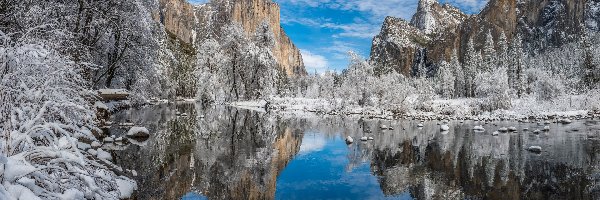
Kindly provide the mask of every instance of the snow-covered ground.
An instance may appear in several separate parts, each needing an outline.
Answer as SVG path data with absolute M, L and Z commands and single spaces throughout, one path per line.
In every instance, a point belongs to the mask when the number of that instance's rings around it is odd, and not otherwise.
M 583 95 L 575 96 L 564 96 L 552 101 L 539 101 L 534 98 L 525 98 L 513 100 L 511 109 L 507 110 L 497 110 L 490 112 L 481 111 L 478 106 L 478 99 L 467 98 L 461 99 L 439 99 L 428 102 L 421 109 L 407 108 L 404 112 L 400 113 L 396 110 L 391 110 L 384 107 L 363 107 L 356 105 L 342 105 L 341 101 L 333 99 L 334 100 L 298 98 L 274 98 L 268 101 L 237 102 L 230 104 L 233 106 L 247 109 L 262 110 L 266 107 L 270 110 L 278 112 L 284 112 L 300 114 L 305 113 L 315 113 L 333 115 L 358 115 L 362 116 L 386 119 L 411 118 L 436 119 L 441 118 L 460 118 L 501 119 L 544 118 L 552 116 L 573 118 L 587 116 L 591 114 L 599 115 L 595 104 L 590 101 L 589 96 Z

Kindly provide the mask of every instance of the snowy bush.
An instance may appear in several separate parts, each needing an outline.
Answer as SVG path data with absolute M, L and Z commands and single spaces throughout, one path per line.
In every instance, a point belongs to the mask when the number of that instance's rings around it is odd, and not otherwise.
M 548 72 L 542 69 L 536 68 L 531 68 L 526 71 L 527 77 L 531 87 L 530 90 L 532 94 L 535 94 L 538 100 L 553 100 L 560 96 L 564 95 L 565 91 L 565 87 L 563 81 L 561 77 L 552 75 Z
M 4 182 L 0 186 L 0 199 L 33 199 L 37 197 L 45 199 L 80 199 L 84 198 L 109 199 L 117 199 L 120 195 L 117 189 L 117 176 L 109 169 L 110 163 L 90 158 L 89 154 L 77 148 L 78 139 L 95 140 L 92 130 L 94 130 L 95 110 L 90 103 L 94 98 L 89 84 L 81 75 L 85 65 L 79 65 L 40 42 L 34 42 L 24 37 L 13 39 L 0 31 L 0 102 L 0 131 L 1 135 L 0 146 L 1 151 L 0 160 L 1 178 Z M 119 180 L 130 180 L 123 177 Z
M 506 69 L 502 68 L 501 69 L 497 69 L 492 72 L 485 72 L 477 75 L 475 80 L 476 86 L 476 97 L 480 98 L 479 103 L 480 108 L 485 111 L 491 111 L 499 109 L 509 109 L 511 106 L 511 99 L 509 93 L 508 79 Z

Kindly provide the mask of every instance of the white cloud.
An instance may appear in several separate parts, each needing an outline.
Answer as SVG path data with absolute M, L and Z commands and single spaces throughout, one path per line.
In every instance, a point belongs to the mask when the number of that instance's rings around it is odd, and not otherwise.
M 306 134 L 302 140 L 302 143 L 300 147 L 299 154 L 306 154 L 312 152 L 320 151 L 325 147 L 327 139 L 324 136 L 320 134 Z
M 352 51 L 357 52 L 357 46 L 351 43 L 335 40 L 332 45 L 327 47 L 323 47 L 323 51 L 324 50 L 331 53 L 335 59 L 343 59 L 345 60 L 349 58 L 348 56 L 348 52 Z M 358 53 L 362 53 L 364 52 L 360 52 Z
M 310 51 L 305 50 L 301 50 L 301 52 L 306 70 L 310 73 L 316 71 L 319 73 L 327 70 L 328 64 L 328 60 L 324 56 L 311 53 Z

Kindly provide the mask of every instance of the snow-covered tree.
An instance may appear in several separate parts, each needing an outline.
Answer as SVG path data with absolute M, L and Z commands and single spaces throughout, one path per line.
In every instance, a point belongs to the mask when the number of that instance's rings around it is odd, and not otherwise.
M 520 36 L 516 36 L 511 44 L 509 55 L 510 59 L 509 60 L 509 81 L 511 89 L 515 90 L 518 97 L 523 96 L 526 92 L 526 74 L 524 73 L 525 69 L 524 60 L 524 55 Z
M 505 68 L 495 69 L 493 72 L 485 72 L 477 75 L 476 82 L 476 97 L 478 97 L 481 109 L 485 111 L 491 111 L 499 109 L 509 109 L 512 105 L 512 101 L 509 94 L 508 79 L 507 74 Z
M 563 83 L 563 79 L 559 76 L 553 75 L 548 71 L 544 69 L 540 68 L 530 68 L 523 73 L 527 74 L 528 80 L 531 84 L 531 91 L 534 96 L 539 100 L 544 101 L 553 100 L 562 95 L 565 94 L 565 88 Z
M 461 64 L 459 60 L 457 55 L 456 50 L 454 50 L 451 57 L 450 63 L 450 68 L 455 78 L 454 86 L 455 92 L 456 93 L 452 96 L 455 97 L 463 97 L 465 94 L 465 76 L 462 65 Z
M 490 30 L 488 32 L 486 35 L 486 39 L 483 48 L 482 57 L 483 55 L 482 71 L 487 72 L 492 71 L 496 65 L 496 52 L 495 50 L 493 37 Z
M 475 87 L 475 78 L 477 75 L 479 70 L 482 63 L 481 53 L 476 51 L 474 47 L 473 39 L 471 37 L 468 42 L 467 47 L 465 54 L 464 64 L 465 84 L 465 97 L 474 97 Z
M 446 98 L 450 98 L 454 95 L 455 91 L 455 77 L 452 70 L 452 66 L 447 62 L 446 61 L 442 61 L 439 65 L 439 67 L 436 75 L 437 91 L 442 97 Z
M 583 72 L 583 85 L 588 89 L 595 89 L 600 83 L 600 69 L 599 65 L 594 58 L 595 56 L 592 50 L 592 45 L 587 31 L 585 31 L 581 40 L 581 49 L 583 50 L 581 67 Z
M 119 199 L 121 195 L 116 182 L 136 183 L 129 178 L 118 176 L 106 167 L 109 162 L 92 158 L 96 155 L 81 150 L 78 146 L 78 140 L 97 141 L 91 131 L 99 131 L 95 126 L 96 110 L 90 102 L 94 97 L 89 80 L 83 77 L 90 65 L 76 63 L 76 59 L 56 49 L 56 45 L 39 34 L 28 34 L 40 30 L 40 26 L 32 26 L 20 32 L 5 33 L 5 28 L 0 28 L 0 102 L 0 152 L 0 162 L 2 166 L 1 176 L 3 181 L 0 185 L 0 199 L 11 199 L 16 195 L 27 198 L 61 199 L 69 197 L 77 199 L 91 198 L 108 199 Z M 64 29 L 46 29 L 43 31 L 52 31 L 56 34 L 63 34 Z M 101 174 L 103 178 L 96 178 Z

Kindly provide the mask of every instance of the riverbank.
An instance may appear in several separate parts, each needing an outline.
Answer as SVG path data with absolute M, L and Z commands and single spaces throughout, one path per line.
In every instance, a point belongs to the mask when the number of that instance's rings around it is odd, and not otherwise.
M 337 115 L 356 116 L 391 120 L 398 119 L 441 120 L 445 119 L 450 120 L 478 120 L 485 121 L 508 120 L 556 120 L 565 118 L 574 119 L 600 118 L 600 109 L 586 96 L 566 96 L 553 101 L 537 101 L 534 99 L 519 99 L 512 102 L 512 108 L 507 110 L 483 111 L 478 106 L 479 99 L 465 99 L 435 100 L 424 103 L 417 108 L 413 106 L 390 108 L 368 106 L 348 105 L 343 104 L 341 100 L 310 99 L 300 98 L 273 98 L 269 100 L 237 102 L 231 103 L 230 106 L 247 109 L 274 112 L 283 112 L 300 114 L 305 113 L 311 113 L 323 115 Z

